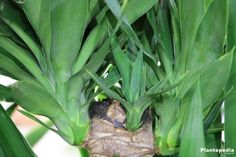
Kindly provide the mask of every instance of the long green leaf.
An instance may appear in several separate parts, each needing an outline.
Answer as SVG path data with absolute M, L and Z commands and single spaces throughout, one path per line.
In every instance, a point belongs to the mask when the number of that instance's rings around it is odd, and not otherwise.
M 203 95 L 207 95 L 207 97 L 203 97 L 202 99 L 203 107 L 204 110 L 211 105 L 224 89 L 229 76 L 230 71 L 232 63 L 233 52 L 231 51 L 219 58 L 215 61 L 209 65 L 201 69 L 196 71 L 192 71 L 186 74 L 183 78 L 183 80 L 178 88 L 178 95 L 181 99 L 185 94 L 188 90 L 189 90 L 199 77 L 200 78 L 200 82 L 201 88 Z
M 24 49 L 20 47 L 15 43 L 9 39 L 3 36 L 0 36 L 0 46 L 6 50 L 9 53 L 22 63 L 31 73 L 31 74 L 35 76 L 41 84 L 45 86 L 44 87 L 50 91 L 52 91 L 52 87 L 48 80 L 46 78 L 42 73 L 41 69 L 38 66 L 34 59 L 28 54 L 27 55 L 27 50 Z
M 85 82 L 89 81 L 91 78 L 91 76 L 87 73 L 86 69 L 93 73 L 96 73 L 104 62 L 104 60 L 106 56 L 109 51 L 110 42 L 110 38 L 108 38 L 108 39 L 103 42 L 105 43 L 102 43 L 101 47 L 97 48 L 99 49 L 92 54 L 88 62 L 82 70 L 76 74 L 69 80 L 68 89 L 68 98 L 70 105 L 70 108 L 72 108 L 71 106 L 76 106 L 74 107 L 78 109 L 78 106 L 81 107 L 86 104 L 80 102 L 81 98 L 82 97 L 78 97 L 78 95 L 84 96 L 81 92 L 85 85 Z M 87 94 L 87 99 L 93 99 L 88 97 L 92 96 L 93 97 L 91 93 L 92 88 Z
M 89 12 L 89 1 L 85 0 L 64 0 L 60 1 L 52 1 L 51 23 L 52 25 L 52 43 L 51 56 L 54 68 L 59 81 L 68 81 L 68 79 L 71 75 L 71 68 L 74 61 L 79 51 L 82 41 L 84 32 L 87 25 Z
M 11 89 L 8 87 L 4 86 L 0 84 L 0 101 L 4 100 L 9 101 L 13 101 L 12 98 L 11 93 Z
M 197 32 L 203 16 L 205 12 L 204 0 L 177 0 L 177 5 L 179 12 L 180 22 L 181 42 L 181 50 L 182 54 L 180 68 L 180 74 L 182 74 L 185 70 L 189 53 L 192 47 L 197 34 Z
M 118 21 L 117 25 L 116 26 L 115 31 L 121 25 L 122 27 L 128 35 L 140 49 L 143 49 L 143 53 L 154 61 L 155 61 L 155 58 L 153 54 L 148 52 L 142 48 L 145 48 L 139 39 L 137 35 L 131 26 L 131 24 L 127 19 L 125 14 L 123 14 L 124 8 L 122 9 L 118 1 L 116 0 L 106 0 L 106 2 L 108 6 L 117 19 Z
M 18 65 L 12 60 L 4 55 L 3 56 L 0 52 L 0 69 L 2 69 L 13 76 L 13 78 L 15 78 L 21 80 L 29 80 L 34 78 L 29 74 L 29 73 L 25 71 Z
M 14 41 L 20 45 L 24 45 L 24 44 L 21 39 L 17 36 L 16 36 L 14 31 L 3 21 L 0 19 L 0 27 L 1 25 L 0 30 L 0 34 L 4 35 L 10 38 Z
M 236 114 L 236 104 L 235 106 L 236 100 L 236 74 L 236 51 L 234 51 L 233 61 L 229 79 L 227 86 L 228 90 L 229 89 L 233 86 L 233 89 L 230 95 L 226 98 L 225 103 L 225 147 L 228 148 L 233 148 L 235 151 L 236 149 L 236 141 L 233 139 L 236 139 L 236 134 L 235 136 L 236 128 L 235 122 Z M 236 44 L 236 21 L 235 17 L 236 11 L 236 1 L 234 0 L 229 0 L 229 22 L 228 27 L 227 46 L 228 50 L 232 49 Z M 228 154 L 227 157 L 233 157 L 236 155 L 234 154 Z
M 172 37 L 173 47 L 175 59 L 174 69 L 175 71 L 179 69 L 180 68 L 180 64 L 182 64 L 182 59 L 181 61 L 182 56 L 181 45 L 181 34 L 180 24 L 180 19 L 178 10 L 177 5 L 175 0 L 170 0 L 170 9 L 171 21 L 172 33 Z
M 86 65 L 85 64 L 85 69 L 87 69 L 92 72 L 95 73 L 96 73 L 101 66 L 104 62 L 106 56 L 109 52 L 110 44 L 110 38 L 108 38 L 99 48 L 96 52 L 95 51 Z M 83 75 L 84 80 L 87 80 L 91 77 L 86 73 L 88 72 L 84 72 Z
M 41 138 L 47 133 L 49 129 L 42 125 L 41 125 L 37 127 L 32 129 L 30 132 L 30 133 L 27 134 L 26 137 L 27 140 L 32 147 L 37 143 L 38 143 Z M 53 123 L 51 121 L 47 121 L 49 122 L 46 122 L 46 126 L 47 125 L 51 127 Z
M 54 80 L 54 70 L 52 66 L 51 59 L 51 48 L 52 34 L 51 17 L 51 13 L 52 1 L 50 0 L 38 0 L 36 1 L 32 0 L 28 0 L 23 3 L 22 2 L 22 6 L 26 16 L 27 17 L 29 22 L 32 26 L 38 37 L 42 46 L 41 51 L 44 52 L 45 59 L 47 64 L 48 72 L 47 72 L 50 78 L 50 79 Z M 23 27 L 22 27 L 20 28 L 25 28 Z
M 33 39 L 21 28 L 15 23 L 14 22 L 7 19 L 4 19 L 3 17 L 3 19 L 9 26 L 10 27 L 14 30 L 17 35 L 25 42 L 32 52 L 41 66 L 41 68 L 46 68 L 46 63 L 44 59 L 43 55 L 39 47 Z
M 15 101 L 25 109 L 30 112 L 34 113 L 35 114 L 43 115 L 52 118 L 56 118 L 59 116 L 65 116 L 65 114 L 61 107 L 55 99 L 41 87 L 38 87 L 40 86 L 27 82 L 23 82 L 22 81 L 15 83 L 12 87 L 12 95 Z M 42 103 L 42 100 L 44 100 L 44 103 Z
M 202 95 L 204 95 L 206 96 L 202 98 L 202 105 L 204 110 L 211 105 L 218 96 L 220 96 L 221 93 L 224 89 L 226 84 L 229 77 L 231 66 L 232 66 L 233 52 L 231 51 L 220 58 L 214 63 L 207 68 L 207 70 L 202 73 L 200 77 L 200 81 L 201 91 Z M 211 77 L 214 76 L 213 78 Z
M 19 131 L 1 105 L 0 106 L 0 149 L 0 155 L 3 157 L 35 157 L 35 155 L 29 145 L 26 141 L 23 136 Z
M 72 75 L 72 67 L 80 49 L 82 42 L 83 37 L 89 18 L 89 1 L 85 0 L 64 0 L 60 1 L 51 1 L 52 5 L 51 15 L 52 35 L 51 52 L 51 56 L 53 67 L 55 71 L 56 87 L 56 98 L 60 101 L 64 108 L 68 108 L 66 101 L 67 101 L 67 97 L 68 81 Z
M 78 105 L 85 105 L 80 103 L 80 98 L 77 96 L 82 94 L 81 93 L 81 92 L 84 87 L 85 82 L 86 82 L 91 79 L 91 76 L 87 73 L 86 69 L 93 73 L 96 73 L 97 71 L 104 62 L 104 60 L 106 56 L 109 51 L 110 42 L 110 38 L 109 38 L 103 43 L 102 43 L 101 47 L 99 47 L 97 51 L 92 54 L 88 62 L 83 69 L 83 70 L 74 75 L 69 81 L 68 86 L 68 100 L 71 109 L 73 105 L 76 109 Z M 76 110 L 74 109 L 73 109 L 74 111 Z
M 68 125 L 69 121 L 66 117 L 62 115 L 59 118 L 59 116 L 55 119 L 51 119 L 55 125 L 58 129 L 51 128 L 51 127 L 40 120 L 32 114 L 29 112 L 22 110 L 17 110 L 27 117 L 31 119 L 45 127 L 50 130 L 58 134 L 59 135 L 66 141 L 72 145 L 73 144 L 77 145 L 81 144 L 81 140 L 80 143 L 77 143 L 76 139 L 75 139 L 73 133 L 72 129 L 70 125 L 74 126 L 77 131 L 80 130 L 80 135 L 76 135 L 78 136 L 76 138 L 79 138 L 82 136 L 84 139 L 84 133 L 87 134 L 87 132 L 84 132 L 83 128 L 77 125 L 75 126 L 74 125 L 73 123 Z
M 163 89 L 163 88 L 167 86 L 168 82 L 168 79 L 163 79 L 165 80 L 162 80 L 153 85 L 147 92 L 147 94 L 153 94 L 157 93 Z
M 81 49 L 73 67 L 73 74 L 77 73 L 78 72 L 83 69 L 84 66 L 94 50 L 103 39 L 107 31 L 107 24 L 105 20 L 104 22 L 103 22 L 95 27 L 91 32 L 87 38 Z
M 141 95 L 143 88 L 142 90 L 142 85 L 145 80 L 144 79 L 145 74 L 143 74 L 143 59 L 142 52 L 139 52 L 139 53 L 134 63 L 133 64 L 131 77 L 130 84 L 130 89 L 129 93 L 130 97 L 130 102 L 134 102 L 141 96 L 143 95 Z
M 154 69 L 146 63 L 145 62 L 146 68 L 146 85 L 149 90 L 156 84 L 159 82 L 158 79 L 157 74 L 156 74 Z
M 78 95 L 81 91 L 84 86 L 83 86 L 85 81 L 86 83 L 92 77 L 87 73 L 86 69 L 93 73 L 96 73 L 97 71 L 104 62 L 104 60 L 106 56 L 109 51 L 110 41 L 110 39 L 107 39 L 97 51 L 93 53 L 93 54 L 88 62 L 85 66 L 82 71 L 76 74 L 69 80 L 68 89 L 68 99 L 69 101 L 78 100 Z M 78 101 L 73 103 L 75 104 L 74 105 L 78 106 Z
M 70 123 L 68 117 L 60 105 L 54 98 L 53 96 L 49 94 L 46 90 L 36 84 L 25 82 L 19 81 L 21 82 L 18 82 L 12 86 L 12 95 L 17 104 L 18 104 L 23 108 L 29 112 L 36 114 L 45 116 L 51 119 L 62 134 L 60 134 L 67 142 L 72 143 L 74 142 L 74 136 L 72 132 L 70 127 Z
M 157 0 L 151 0 L 147 2 L 148 1 L 142 0 L 137 1 L 135 0 L 131 0 L 124 2 L 126 4 L 123 4 L 122 8 L 117 0 L 106 0 L 106 2 L 111 10 L 114 14 L 116 16 L 119 18 L 121 18 L 121 16 L 125 17 L 128 23 L 132 24 L 134 21 L 143 15 L 154 5 L 159 1 Z M 134 5 L 136 6 L 135 8 L 133 7 Z
M 131 62 L 128 57 L 121 49 L 117 42 L 114 39 L 114 42 L 112 44 L 113 55 L 115 60 L 115 62 L 117 66 L 122 78 L 122 82 L 123 94 L 125 95 L 126 99 L 130 100 L 130 94 L 129 96 L 130 89 L 131 67 Z
M 118 94 L 112 90 L 107 87 L 104 81 L 100 79 L 97 75 L 93 74 L 92 73 L 88 71 L 88 72 L 91 76 L 93 80 L 97 83 L 102 90 L 104 90 L 105 93 L 109 96 L 119 101 L 125 105 L 126 107 L 127 102 Z
M 36 1 L 32 0 L 28 0 L 23 3 L 22 2 L 23 9 L 28 19 L 28 20 L 34 29 L 40 40 L 46 54 L 48 63 L 49 63 L 50 58 L 51 40 L 51 1 L 49 0 L 38 0 Z
M 22 28 L 23 28 L 28 31 L 30 28 L 30 26 L 25 22 L 26 20 L 20 8 L 13 5 L 10 1 L 6 0 L 1 0 L 1 10 L 0 14 L 2 18 L 3 17 L 7 19 L 11 19 L 13 21 Z
M 233 88 L 230 89 L 230 90 L 225 93 L 224 91 L 211 106 L 208 107 L 210 108 L 205 111 L 204 112 L 204 124 L 205 130 L 206 130 L 216 122 L 216 120 L 218 120 L 221 112 L 221 108 L 223 104 L 223 101 L 228 97 L 231 92 L 232 92 Z
M 119 81 L 121 77 L 117 69 L 118 68 L 113 68 L 107 73 L 109 74 L 105 77 L 104 82 L 106 83 L 107 87 L 110 87 L 115 86 L 113 85 Z
M 138 0 L 140 1 L 134 0 L 130 0 L 126 2 L 128 3 L 123 7 L 125 7 L 123 11 L 123 13 L 126 17 L 130 24 L 131 22 L 131 24 L 135 21 L 140 17 L 143 15 L 151 8 L 157 3 L 158 3 L 158 0 L 148 0 L 150 1 L 142 0 Z
M 160 57 L 160 61 L 164 68 L 168 76 L 169 75 L 172 73 L 173 56 L 173 52 L 171 34 L 170 26 L 168 19 L 168 1 L 160 1 L 156 9 L 154 8 L 147 13 L 147 17 L 153 29 L 154 34 L 157 41 L 157 49 L 159 53 Z
M 188 61 L 187 69 L 189 70 L 194 69 L 198 69 L 217 59 L 217 58 L 223 50 L 223 46 L 224 44 L 227 26 L 227 3 L 229 3 L 225 0 L 215 0 L 210 4 L 209 8 L 203 18 L 198 30 L 196 38 L 192 49 L 189 54 Z M 215 20 L 215 17 L 217 17 L 217 20 Z
M 222 133 L 220 132 L 224 131 L 224 124 L 220 123 L 215 123 L 217 124 L 212 125 L 207 131 L 208 134 L 215 133 Z
M 32 120 L 40 124 L 46 128 L 56 133 L 58 133 L 60 132 L 56 129 L 52 128 L 46 124 L 42 121 L 32 114 L 24 110 L 18 110 L 20 113 Z
M 206 155 L 205 153 L 200 151 L 201 149 L 205 147 L 204 133 L 203 126 L 203 118 L 202 109 L 201 96 L 201 92 L 199 83 L 198 82 L 197 87 L 194 93 L 191 101 L 189 111 L 187 116 L 186 121 L 183 128 L 183 132 L 181 138 L 180 150 L 180 154 L 178 154 L 182 157 L 205 157 Z

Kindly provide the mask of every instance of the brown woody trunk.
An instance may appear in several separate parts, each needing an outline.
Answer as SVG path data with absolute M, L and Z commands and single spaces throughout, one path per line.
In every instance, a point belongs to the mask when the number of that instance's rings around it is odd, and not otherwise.
M 90 131 L 85 141 L 83 146 L 88 149 L 91 157 L 111 157 L 115 156 L 126 157 L 144 157 L 153 156 L 155 152 L 154 149 L 152 125 L 151 121 L 145 121 L 141 128 L 133 132 L 128 131 L 125 127 L 125 120 L 126 118 L 125 113 L 118 102 L 113 101 L 107 102 L 107 100 L 104 109 L 98 104 L 93 107 L 97 113 L 93 113 L 94 115 L 92 118 L 91 127 Z

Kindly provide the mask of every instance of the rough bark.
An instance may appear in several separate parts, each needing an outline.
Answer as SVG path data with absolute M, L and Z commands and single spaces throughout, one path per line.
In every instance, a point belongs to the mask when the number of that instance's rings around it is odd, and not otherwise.
M 126 118 L 124 110 L 121 108 L 119 103 L 113 102 L 106 111 L 106 116 L 101 117 L 95 116 L 92 119 L 91 125 L 91 129 L 87 137 L 83 146 L 89 150 L 91 157 L 111 157 L 116 155 L 122 157 L 144 157 L 153 156 L 155 152 L 154 147 L 152 126 L 151 121 L 148 121 L 143 124 L 141 128 L 133 132 L 128 131 L 125 127 L 125 120 Z

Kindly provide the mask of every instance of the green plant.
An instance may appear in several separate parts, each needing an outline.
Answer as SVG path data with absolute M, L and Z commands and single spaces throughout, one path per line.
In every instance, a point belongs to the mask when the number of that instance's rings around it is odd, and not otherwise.
M 133 61 L 130 60 L 127 55 L 123 53 L 116 41 L 114 41 L 112 45 L 112 49 L 114 58 L 116 62 L 117 67 L 119 71 L 118 75 L 120 75 L 122 79 L 121 82 L 122 86 L 121 91 L 122 89 L 121 95 L 118 93 L 108 88 L 107 87 L 106 82 L 105 82 L 96 76 L 90 73 L 94 80 L 98 83 L 102 90 L 104 90 L 107 95 L 117 100 L 123 104 L 126 110 L 127 119 L 126 122 L 126 126 L 129 130 L 133 130 L 133 131 L 140 127 L 141 123 L 141 117 L 146 108 L 152 104 L 153 100 L 154 99 L 150 96 L 146 96 L 145 85 L 146 80 L 145 77 L 145 69 L 143 61 L 142 52 L 139 52 L 135 60 Z
M 225 98 L 225 127 L 224 125 L 225 132 L 225 146 L 226 148 L 230 147 L 232 148 L 236 148 L 236 142 L 233 140 L 230 139 L 235 138 L 234 132 L 236 131 L 236 126 L 230 121 L 235 118 L 236 104 L 235 106 L 236 96 L 236 87 L 235 89 L 236 83 L 235 78 L 236 68 L 235 70 L 236 64 L 236 53 L 234 50 L 234 55 L 233 60 L 232 67 L 229 79 L 227 86 L 227 89 L 231 89 L 233 85 L 233 89 L 229 96 Z M 236 8 L 235 10 L 236 2 L 236 1 L 230 0 L 228 1 L 229 7 L 229 14 L 228 25 L 227 44 L 227 50 L 229 50 L 235 47 L 236 43 L 236 23 L 235 14 Z
M 109 50 L 109 39 L 105 39 L 108 29 L 106 19 L 100 10 L 105 10 L 105 7 L 101 8 L 97 5 L 98 1 L 67 1 L 61 2 L 44 0 L 36 1 L 28 0 L 22 3 L 16 3 L 11 1 L 1 0 L 1 30 L 0 43 L 1 51 L 0 53 L 1 63 L 0 67 L 4 74 L 18 80 L 18 82 L 12 86 L 12 96 L 16 102 L 22 106 L 27 112 L 20 111 L 31 118 L 36 119 L 31 113 L 43 115 L 51 119 L 56 126 L 58 130 L 50 129 L 57 133 L 69 143 L 75 145 L 80 145 L 86 136 L 89 129 L 90 122 L 88 114 L 88 108 L 95 95 L 93 88 L 94 84 L 90 79 L 89 75 L 86 74 L 85 69 L 97 72 L 104 63 L 104 59 Z M 86 30 L 88 35 L 84 36 Z
M 216 120 L 219 115 L 219 109 L 227 93 L 225 86 L 230 73 L 233 56 L 233 50 L 228 50 L 232 52 L 227 53 L 224 47 L 225 43 L 225 38 L 227 31 L 227 1 L 214 0 L 209 3 L 202 1 L 193 1 L 194 5 L 187 1 L 162 1 L 159 6 L 151 10 L 147 14 L 148 20 L 151 25 L 154 35 L 152 40 L 146 38 L 146 47 L 151 49 L 152 52 L 157 52 L 158 58 L 160 62 L 160 66 L 156 65 L 150 65 L 156 73 L 157 80 L 168 80 L 166 84 L 174 84 L 180 81 L 179 85 L 172 91 L 160 96 L 155 106 L 155 110 L 157 114 L 155 130 L 156 144 L 160 150 L 161 154 L 170 155 L 179 151 L 181 156 L 189 156 L 196 153 L 196 156 L 204 156 L 204 153 L 200 153 L 199 150 L 212 141 L 205 140 L 205 137 L 213 135 L 222 130 L 222 125 L 217 129 L 215 128 L 216 133 L 208 133 L 208 131 L 215 127 L 219 122 Z M 152 79 L 155 75 L 151 75 L 149 82 L 154 82 Z M 215 21 L 216 11 L 218 19 Z M 187 14 L 190 9 L 192 14 Z M 218 110 L 214 110 L 217 105 Z M 218 138 L 214 140 L 222 140 Z M 193 143 L 190 141 L 196 141 Z M 167 114 L 170 116 L 165 116 Z
M 129 44 L 125 47 L 126 51 L 125 56 L 121 49 L 113 48 L 113 56 L 117 67 L 121 76 L 121 88 L 122 92 L 115 93 L 106 87 L 106 82 L 101 80 L 97 76 L 93 76 L 95 80 L 106 93 L 113 98 L 118 100 L 125 106 L 127 115 L 126 125 L 131 130 L 139 129 L 140 119 L 144 110 L 139 108 L 135 114 L 136 120 L 131 121 L 132 114 L 135 110 L 134 103 L 130 106 L 131 99 L 126 97 L 133 94 L 137 94 L 139 90 L 145 91 L 153 87 L 156 91 L 155 98 L 157 102 L 153 104 L 157 116 L 155 122 L 155 126 L 156 146 L 162 155 L 170 155 L 179 152 L 181 156 L 189 156 L 193 154 L 205 156 L 199 150 L 210 143 L 219 143 L 221 139 L 219 134 L 223 129 L 223 125 L 218 121 L 221 104 L 233 89 L 226 89 L 225 86 L 229 77 L 233 56 L 234 49 L 231 48 L 225 49 L 226 41 L 225 37 L 228 29 L 228 9 L 228 2 L 219 0 L 209 1 L 194 1 L 191 2 L 183 0 L 184 1 L 161 1 L 147 12 L 147 18 L 141 21 L 144 23 L 143 29 L 136 28 L 139 35 L 135 35 L 131 26 L 127 21 L 125 13 L 125 4 L 121 8 L 118 3 L 108 4 L 111 10 L 117 10 L 113 12 L 119 21 L 121 26 L 131 38 Z M 146 84 L 144 88 L 135 83 L 132 78 L 138 79 L 142 70 L 136 71 L 136 76 L 132 75 L 132 67 L 128 68 L 132 61 L 132 54 L 140 54 L 136 51 L 144 52 L 146 63 L 138 64 L 144 66 L 147 72 L 147 76 L 142 79 Z M 135 90 L 130 90 L 129 87 L 132 83 L 136 84 Z M 152 104 L 153 98 L 146 107 Z M 216 149 L 222 146 L 215 145 Z M 136 127 L 130 127 L 130 123 Z M 217 21 L 213 18 L 217 16 Z M 129 103 L 123 99 L 126 98 Z M 145 106 L 145 103 L 139 106 Z M 191 13 L 187 14 L 190 9 Z M 133 67 L 138 68 L 138 65 Z M 133 107 L 131 110 L 129 106 Z
M 234 0 L 125 0 L 121 1 L 115 0 L 58 0 L 28 0 L 16 2 L 11 0 L 0 0 L 0 73 L 19 81 L 10 87 L 0 86 L 0 99 L 17 103 L 25 109 L 20 112 L 55 132 L 72 145 L 81 146 L 90 129 L 89 107 L 99 93 L 117 100 L 124 106 L 126 113 L 126 127 L 131 133 L 143 127 L 141 118 L 146 109 L 151 109 L 154 126 L 153 131 L 156 151 L 158 155 L 169 156 L 191 157 L 220 156 L 216 153 L 209 154 L 201 152 L 199 148 L 231 148 L 236 149 L 235 134 L 236 129 L 233 120 L 235 116 L 235 67 L 236 21 L 234 17 L 236 4 Z M 0 107 L 0 118 L 6 116 L 8 120 L 0 119 L 0 132 L 4 132 L 3 126 L 11 130 L 19 140 L 26 156 L 34 156 L 30 148 L 12 123 L 4 110 Z M 7 134 L 0 134 L 0 155 L 12 157 L 17 155 L 13 142 L 7 139 Z M 33 114 L 47 116 L 57 128 L 51 128 L 50 123 L 46 124 L 37 119 Z M 28 138 L 32 145 L 44 134 L 45 129 L 37 130 L 39 134 L 34 139 Z M 225 124 L 221 122 L 221 110 L 223 102 L 225 103 Z M 224 129 L 225 133 L 225 144 L 221 140 L 221 133 Z M 81 156 L 88 156 L 86 149 L 81 149 Z M 16 106 L 15 104 L 6 112 L 10 113 Z M 15 154 L 11 155 L 7 154 L 9 149 Z M 3 146 L 8 142 L 7 148 Z
M 27 142 L 21 134 L 16 128 L 16 127 L 12 121 L 11 120 L 9 116 L 5 111 L 1 105 L 0 106 L 0 119 L 1 123 L 0 136 L 1 141 L 0 142 L 0 154 L 2 157 L 7 156 L 21 156 L 30 157 L 34 156 L 34 152 L 31 149 L 31 148 Z M 8 135 L 10 134 L 11 136 Z M 5 142 L 6 141 L 8 142 Z

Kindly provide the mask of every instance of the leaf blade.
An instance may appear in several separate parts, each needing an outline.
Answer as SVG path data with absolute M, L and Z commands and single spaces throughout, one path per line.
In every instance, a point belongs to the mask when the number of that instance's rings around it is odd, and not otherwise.
M 27 157 L 35 157 L 35 155 L 30 147 L 26 141 L 23 136 L 19 131 L 11 120 L 10 118 L 1 105 L 0 106 L 0 140 L 0 155 L 2 155 L 5 157 L 18 157 L 22 156 Z M 11 136 L 8 135 L 10 134 Z
M 225 37 L 227 28 L 227 1 L 215 0 L 210 4 L 210 5 L 202 20 L 201 24 L 200 24 L 192 50 L 190 52 L 188 62 L 187 69 L 191 70 L 192 69 L 197 69 L 203 67 L 209 63 L 217 59 L 217 58 L 223 50 L 223 46 L 225 41 Z M 217 21 L 216 19 L 215 21 L 214 17 L 218 17 Z
M 236 107 L 235 103 L 236 101 L 236 81 L 235 83 L 236 77 L 236 49 L 234 52 L 232 67 L 227 85 L 227 89 L 234 87 L 232 91 L 225 101 L 225 147 L 228 148 L 234 148 L 235 151 L 236 147 L 236 141 L 232 139 L 234 139 L 236 138 L 235 134 L 236 130 L 236 126 L 232 121 L 232 119 L 235 123 Z M 232 0 L 230 0 L 228 1 L 229 5 L 229 21 L 228 28 L 227 45 L 227 49 L 229 50 L 233 48 L 236 44 L 236 21 L 235 17 L 236 11 L 236 1 Z M 235 155 L 228 155 L 229 157 L 232 156 L 232 157 Z
M 198 157 L 200 156 L 203 157 L 207 155 L 205 153 L 200 151 L 202 149 L 200 148 L 205 148 L 204 132 L 203 127 L 203 118 L 202 109 L 201 96 L 201 92 L 199 83 L 198 81 L 197 87 L 193 95 L 191 102 L 191 106 L 190 106 L 188 115 L 186 119 L 186 122 L 183 128 L 183 132 L 181 137 L 180 154 L 181 157 L 188 157 L 190 156 L 194 157 Z
M 51 19 L 52 31 L 52 39 L 51 56 L 53 65 L 58 79 L 63 82 L 68 81 L 68 79 L 71 75 L 71 68 L 74 61 L 79 51 L 81 45 L 84 32 L 87 24 L 89 12 L 89 1 L 85 0 L 64 0 L 62 1 L 52 1 Z

